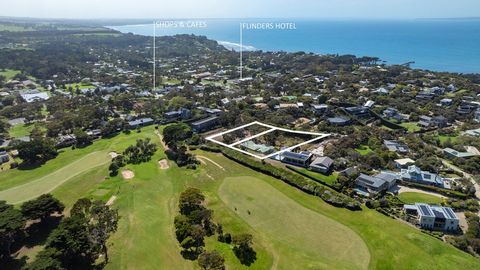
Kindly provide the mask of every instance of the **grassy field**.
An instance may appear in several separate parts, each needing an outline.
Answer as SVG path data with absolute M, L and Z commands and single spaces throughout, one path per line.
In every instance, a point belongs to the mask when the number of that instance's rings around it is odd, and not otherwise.
M 438 134 L 438 138 L 440 142 L 441 143 L 443 144 L 444 143 L 448 140 L 450 139 L 451 143 L 455 143 L 459 137 L 460 136 L 453 135 L 455 136 L 439 135 Z
M 5 70 L 0 70 L 0 75 L 4 76 L 6 79 L 6 81 L 8 81 L 12 79 L 18 74 L 21 72 L 18 70 L 7 69 Z M 0 24 L 0 32 L 2 28 L 2 27 Z
M 349 228 L 319 213 L 303 207 L 262 180 L 251 176 L 243 177 L 229 177 L 225 179 L 219 190 L 219 195 L 229 208 L 249 224 L 256 232 L 260 233 L 273 245 L 273 249 L 285 251 L 275 257 L 281 269 L 292 269 L 302 266 L 301 268 L 323 269 L 367 269 L 370 257 L 369 251 L 363 240 Z
M 409 132 L 411 133 L 421 130 L 421 129 L 417 124 L 416 122 L 403 122 L 405 123 L 401 123 L 400 126 L 405 127 L 408 131 Z
M 415 192 L 403 192 L 398 195 L 398 198 L 405 203 L 410 204 L 416 203 L 439 204 L 443 201 L 443 199 L 439 197 L 427 194 Z
M 196 150 L 196 154 L 210 159 L 219 164 L 222 169 L 206 159 L 197 170 L 178 168 L 171 161 L 169 170 L 161 170 L 156 161 L 165 158 L 163 151 L 158 151 L 151 162 L 128 166 L 135 174 L 134 179 L 124 180 L 120 176 L 108 177 L 107 164 L 84 171 L 71 164 L 92 153 L 111 150 L 120 151 L 134 142 L 136 138 L 152 137 L 154 142 L 160 142 L 153 132 L 153 127 L 143 129 L 141 133 L 123 134 L 113 138 L 100 140 L 83 149 L 66 149 L 55 159 L 36 169 L 23 171 L 16 170 L 0 173 L 0 191 L 23 185 L 24 191 L 29 189 L 27 184 L 36 185 L 38 179 L 57 171 L 76 171 L 76 175 L 60 184 L 52 193 L 69 207 L 80 197 L 89 197 L 106 201 L 114 194 L 117 198 L 112 206 L 118 209 L 121 217 L 118 230 L 109 240 L 109 252 L 111 261 L 105 269 L 199 269 L 196 263 L 182 258 L 174 233 L 173 220 L 177 212 L 178 195 L 188 186 L 198 187 L 206 195 L 208 207 L 214 210 L 214 220 L 222 224 L 226 233 L 251 233 L 254 237 L 254 248 L 257 253 L 257 260 L 247 269 L 449 269 L 479 269 L 479 260 L 411 227 L 366 208 L 357 213 L 328 205 L 317 197 L 308 195 L 276 179 L 249 169 L 220 155 Z M 233 254 L 232 246 L 218 242 L 213 237 L 206 240 L 206 250 L 217 249 L 224 255 L 228 269 L 246 269 Z M 61 169 L 69 165 L 70 170 Z
M 9 130 L 9 135 L 14 138 L 25 137 L 23 136 L 28 136 L 33 129 L 34 128 L 34 124 L 19 124 L 17 125 L 11 126 Z
M 358 152 L 359 153 L 361 154 L 359 155 L 366 155 L 374 151 L 367 145 L 361 145 L 356 149 L 354 150 Z

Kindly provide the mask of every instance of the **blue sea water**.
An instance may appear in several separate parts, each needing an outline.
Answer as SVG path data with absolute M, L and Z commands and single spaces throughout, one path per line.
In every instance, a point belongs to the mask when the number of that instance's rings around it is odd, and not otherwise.
M 323 54 L 352 54 L 358 56 L 368 56 L 377 57 L 389 64 L 401 64 L 412 61 L 416 62 L 412 67 L 438 71 L 442 71 L 466 73 L 480 73 L 480 19 L 396 20 L 331 20 L 297 19 L 217 19 L 196 20 L 180 20 L 175 22 L 189 23 L 194 22 L 200 23 L 200 28 L 182 27 L 173 27 L 157 26 L 155 35 L 193 34 L 206 36 L 219 42 L 229 48 L 239 48 L 240 36 L 240 23 L 252 23 L 261 22 L 265 23 L 290 22 L 295 23 L 296 30 L 253 30 L 243 28 L 243 47 L 259 49 L 266 51 L 286 51 L 290 52 L 301 51 Z M 137 25 L 111 26 L 111 28 L 122 32 L 153 36 L 153 24 Z

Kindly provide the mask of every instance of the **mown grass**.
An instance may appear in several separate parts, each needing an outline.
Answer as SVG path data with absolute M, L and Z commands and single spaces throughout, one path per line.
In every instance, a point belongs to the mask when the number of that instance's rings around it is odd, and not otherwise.
M 420 203 L 434 204 L 438 204 L 442 203 L 443 199 L 439 197 L 427 194 L 415 192 L 403 192 L 398 195 L 398 198 L 405 203 L 409 204 Z
M 480 267 L 479 260 L 411 227 L 366 208 L 357 212 L 331 206 L 314 196 L 308 195 L 274 178 L 258 173 L 220 155 L 196 150 L 196 154 L 205 156 L 219 163 L 225 169 L 220 169 L 209 162 L 200 165 L 197 170 L 178 168 L 171 161 L 169 170 L 160 170 L 157 161 L 166 157 L 162 151 L 158 151 L 149 163 L 127 166 L 136 174 L 132 180 L 123 180 L 121 176 L 107 177 L 107 165 L 98 166 L 67 181 L 52 192 L 69 207 L 80 197 L 90 197 L 106 201 L 113 195 L 118 197 L 112 206 L 118 209 L 121 217 L 118 230 L 109 241 L 110 262 L 105 269 L 199 269 L 196 263 L 182 258 L 174 233 L 173 220 L 176 214 L 179 194 L 188 186 L 198 187 L 206 195 L 208 207 L 214 210 L 214 220 L 222 224 L 225 232 L 238 233 L 251 233 L 254 237 L 254 247 L 257 252 L 257 261 L 248 269 L 363 269 L 367 259 L 369 269 L 476 269 Z M 30 171 L 15 170 L 0 174 L 0 187 L 20 185 L 46 175 L 53 169 L 57 170 L 94 151 L 122 150 L 139 138 L 150 137 L 159 144 L 151 126 L 140 133 L 123 134 L 113 138 L 101 140 L 84 149 L 66 150 L 60 156 L 41 167 Z M 233 254 L 231 246 L 209 238 L 206 242 L 206 250 L 217 249 L 225 256 L 228 269 L 246 269 Z M 344 246 L 349 238 L 354 248 Z M 367 254 L 362 246 L 362 240 L 368 250 Z
M 405 128 L 411 133 L 416 132 L 421 130 L 421 129 L 417 124 L 416 122 L 404 122 L 399 125 Z
M 34 124 L 20 124 L 12 126 L 11 126 L 9 130 L 9 135 L 13 138 L 17 138 L 26 136 L 30 135 L 30 133 L 33 129 L 34 128 Z

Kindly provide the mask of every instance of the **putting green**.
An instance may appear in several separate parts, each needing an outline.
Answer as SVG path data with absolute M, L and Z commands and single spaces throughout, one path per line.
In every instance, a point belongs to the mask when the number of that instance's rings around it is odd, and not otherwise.
M 235 212 L 253 228 L 273 243 L 273 249 L 280 252 L 272 252 L 284 256 L 277 258 L 278 266 L 283 269 L 292 269 L 291 267 L 302 269 L 367 269 L 370 261 L 370 256 L 367 246 L 357 234 L 347 227 L 321 214 L 308 209 L 297 203 L 267 183 L 256 178 L 247 176 L 248 177 L 227 177 L 219 188 L 219 196 L 226 205 Z
M 4 200 L 11 204 L 18 204 L 35 198 L 43 194 L 51 192 L 58 187 L 69 180 L 96 167 L 103 165 L 110 161 L 107 151 L 97 151 L 86 155 L 83 157 L 59 169 L 39 178 L 24 184 L 13 187 L 12 188 L 0 191 L 0 200 Z

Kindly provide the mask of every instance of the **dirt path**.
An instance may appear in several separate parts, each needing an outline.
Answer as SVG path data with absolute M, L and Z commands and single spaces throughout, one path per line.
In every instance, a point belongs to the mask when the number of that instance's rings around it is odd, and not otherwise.
M 107 206 L 111 206 L 115 201 L 117 198 L 117 196 L 113 195 L 113 197 L 112 195 L 108 201 L 107 201 L 105 205 Z
M 399 186 L 398 194 L 399 193 L 412 192 L 421 193 L 434 196 L 441 198 L 447 198 L 447 197 L 437 193 L 414 188 L 403 186 Z
M 205 160 L 210 162 L 222 170 L 225 171 L 225 168 L 216 162 L 209 158 L 204 156 L 201 156 L 197 155 L 196 158 L 200 160 L 200 162 L 204 163 L 205 165 Z
M 168 150 L 168 147 L 163 140 L 163 136 L 161 134 L 158 130 L 155 130 L 155 133 L 159 138 L 161 144 L 164 149 L 164 150 Z

